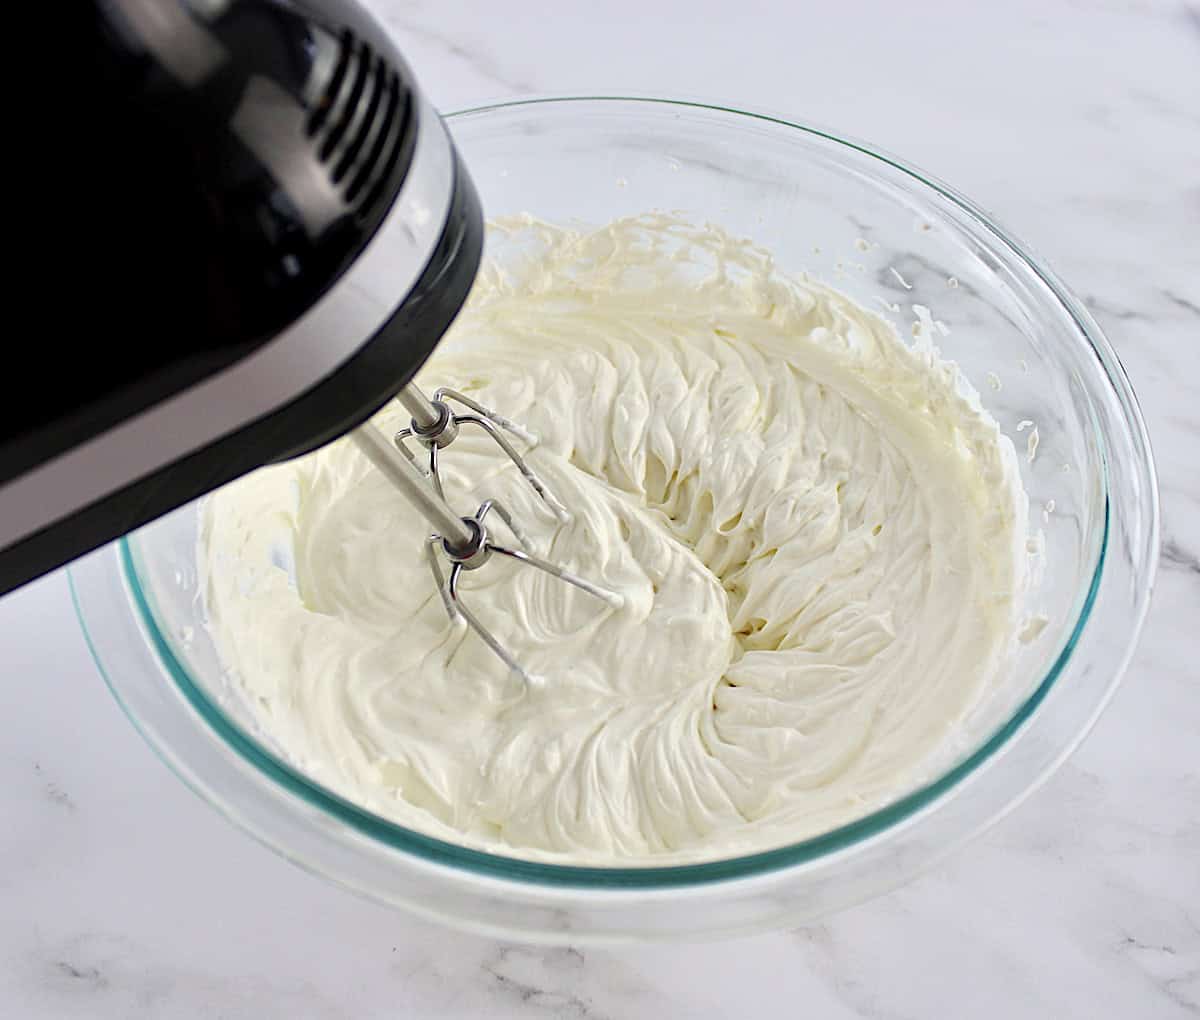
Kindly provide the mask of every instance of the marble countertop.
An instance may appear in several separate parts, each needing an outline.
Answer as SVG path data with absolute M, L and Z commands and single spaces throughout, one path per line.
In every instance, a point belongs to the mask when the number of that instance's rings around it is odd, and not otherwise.
M 761 0 L 618 0 L 578 6 L 544 0 L 374 0 L 435 103 L 446 109 L 528 92 L 630 91 L 694 96 L 771 109 L 873 141 L 959 186 L 1048 259 L 1091 307 L 1123 359 L 1147 416 L 1161 476 L 1165 539 L 1154 607 L 1123 687 L 1082 750 L 1037 794 L 986 835 L 910 886 L 808 928 L 719 944 L 600 950 L 526 948 L 438 929 L 358 899 L 298 870 L 242 835 L 186 790 L 132 731 L 100 681 L 71 612 L 64 576 L 55 574 L 0 602 L 0 712 L 6 723 L 0 755 L 0 1016 L 15 1018 L 576 1018 L 751 1017 L 888 1018 L 1181 1018 L 1200 1016 L 1200 261 L 1200 4 L 1143 0 L 1032 0 L 986 5 L 915 0 L 902 4 L 789 5 Z

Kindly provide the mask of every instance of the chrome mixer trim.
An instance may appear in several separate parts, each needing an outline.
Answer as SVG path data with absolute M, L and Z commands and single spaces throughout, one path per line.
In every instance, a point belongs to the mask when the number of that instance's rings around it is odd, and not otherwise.
M 241 361 L 0 486 L 0 548 L 7 547 L 266 415 L 308 390 L 350 360 L 391 317 L 425 269 L 446 226 L 454 185 L 453 150 L 447 131 L 431 105 L 422 98 L 416 108 L 418 132 L 410 168 L 395 201 L 370 242 L 337 282 L 298 320 Z M 46 518 L 47 507 L 54 507 L 54 517 Z

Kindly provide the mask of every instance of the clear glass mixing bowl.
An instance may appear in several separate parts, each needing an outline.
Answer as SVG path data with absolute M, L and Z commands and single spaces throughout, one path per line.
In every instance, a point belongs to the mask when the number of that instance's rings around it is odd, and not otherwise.
M 258 732 L 248 711 L 226 690 L 226 678 L 204 626 L 195 562 L 199 504 L 190 505 L 79 562 L 71 570 L 72 591 L 96 661 L 135 726 L 187 784 L 243 828 L 296 863 L 369 896 L 463 927 L 527 939 L 581 941 L 692 937 L 760 929 L 808 920 L 896 886 L 999 818 L 1037 786 L 1079 744 L 1119 682 L 1144 619 L 1157 555 L 1158 515 L 1154 468 L 1142 419 L 1123 369 L 1095 322 L 1049 269 L 968 201 L 929 176 L 864 145 L 771 117 L 693 103 L 596 96 L 522 101 L 463 111 L 448 120 L 491 216 L 528 212 L 553 222 L 603 224 L 619 216 L 665 208 L 710 221 L 770 248 L 784 270 L 808 270 L 866 303 L 900 306 L 891 316 L 905 329 L 914 303 L 927 306 L 952 329 L 938 344 L 964 371 L 1022 452 L 1029 420 L 1040 430 L 1036 459 L 1020 458 L 1033 521 L 1045 530 L 1046 569 L 1032 608 L 1047 616 L 1046 628 L 1010 663 L 1010 682 L 976 719 L 971 740 L 948 750 L 935 780 L 850 825 L 777 850 L 718 862 L 663 868 L 582 868 L 533 863 L 444 843 L 371 815 L 296 772 Z

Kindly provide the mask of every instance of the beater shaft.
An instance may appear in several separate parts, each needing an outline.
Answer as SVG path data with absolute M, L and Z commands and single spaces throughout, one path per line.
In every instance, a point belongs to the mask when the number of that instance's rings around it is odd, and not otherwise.
M 475 536 L 472 530 L 434 490 L 428 479 L 424 477 L 409 457 L 403 454 L 392 440 L 384 435 L 368 421 L 354 429 L 351 434 L 357 446 L 385 476 L 397 486 L 451 548 L 463 549 L 470 545 Z
M 422 429 L 429 429 L 439 424 L 441 416 L 435 406 L 415 384 L 410 383 L 401 390 L 397 395 L 398 400 L 411 416 L 414 422 Z

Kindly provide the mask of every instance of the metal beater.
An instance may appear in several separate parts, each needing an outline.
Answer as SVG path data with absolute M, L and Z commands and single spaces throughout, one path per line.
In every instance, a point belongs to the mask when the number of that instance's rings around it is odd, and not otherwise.
M 396 445 L 407 454 L 406 440 L 415 439 L 427 448 L 429 455 L 429 474 L 439 495 L 444 495 L 438 468 L 438 453 L 456 440 L 461 425 L 469 424 L 481 429 L 492 438 L 563 524 L 570 518 L 567 510 L 548 490 L 505 436 L 502 429 L 532 446 L 537 438 L 522 426 L 499 414 L 458 391 L 445 387 L 436 390 L 431 401 L 415 384 L 410 383 L 396 397 L 411 415 L 410 426 L 399 431 L 395 437 Z M 450 399 L 468 408 L 468 413 L 454 413 L 448 403 Z
M 390 440 L 368 421 L 351 432 L 358 448 L 399 488 L 434 529 L 425 546 L 427 560 L 442 602 L 452 623 L 461 618 L 507 666 L 529 684 L 534 679 L 464 603 L 458 586 L 463 572 L 480 568 L 497 554 L 541 570 L 572 585 L 618 609 L 625 603 L 622 595 L 579 576 L 559 565 L 528 552 L 528 541 L 508 510 L 496 500 L 486 499 L 471 517 L 459 517 L 446 501 L 438 469 L 438 454 L 454 441 L 462 424 L 477 426 L 493 439 L 560 521 L 570 520 L 566 508 L 553 496 L 502 432 L 506 431 L 530 444 L 536 440 L 526 429 L 458 392 L 447 388 L 438 389 L 431 400 L 412 383 L 396 397 L 412 416 L 411 424 Z M 493 511 L 526 550 L 499 545 L 493 540 L 485 522 Z M 405 442 L 414 438 L 429 450 L 429 475 L 423 473 Z M 467 413 L 455 413 L 446 402 L 452 400 L 468 409 Z M 450 566 L 447 578 L 440 561 L 443 556 Z

